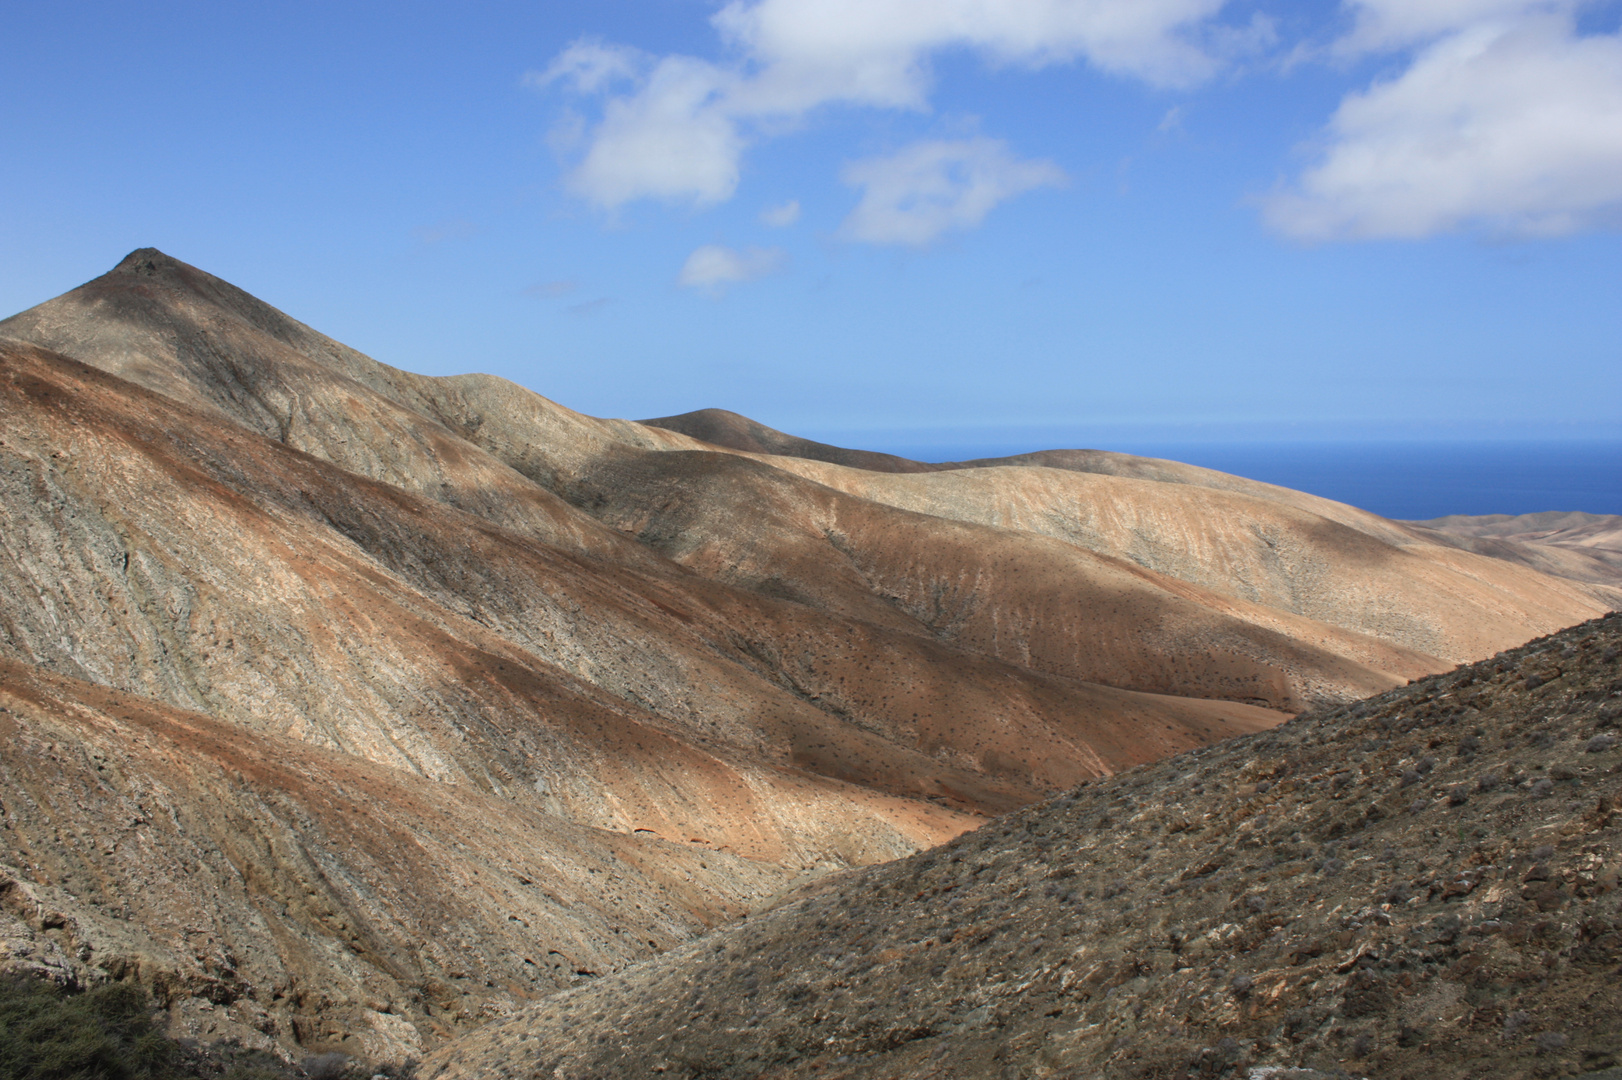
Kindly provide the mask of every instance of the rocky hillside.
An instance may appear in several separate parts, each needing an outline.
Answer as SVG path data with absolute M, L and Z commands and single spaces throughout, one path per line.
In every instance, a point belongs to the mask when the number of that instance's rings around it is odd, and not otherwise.
M 1053 793 L 1237 734 L 1265 731 L 1304 708 L 1355 700 L 1607 611 L 1617 592 L 1442 544 L 1349 507 L 1177 464 L 1076 450 L 918 473 L 881 472 L 791 454 L 810 445 L 726 414 L 701 431 L 754 447 L 721 446 L 663 427 L 587 417 L 487 375 L 428 379 L 373 361 L 207 273 L 147 248 L 80 288 L 0 323 L 0 896 L 0 966 L 37 966 L 78 981 L 133 977 L 166 1001 L 176 1033 L 401 1059 L 519 1006 L 664 952 L 810 879 L 926 849 Z
M 83 986 L 108 977 L 137 981 L 168 1010 L 171 1034 L 200 1039 L 235 1039 L 261 1049 L 335 1046 L 364 1059 L 398 1061 L 523 1001 L 651 954 L 734 918 L 789 879 L 782 869 L 726 853 L 583 826 L 547 811 L 544 802 L 499 797 L 465 784 L 439 783 L 301 741 L 262 733 L 0 659 L 0 846 L 0 956 L 7 966 Z
M 1034 1077 L 1477 1078 L 1564 1076 L 1613 1067 L 1622 1059 L 1622 891 L 1622 616 L 1613 615 L 1361 703 L 1303 715 L 1280 727 L 1098 780 L 905 860 L 832 878 L 768 911 L 614 976 L 548 1000 L 444 1047 L 428 1061 L 427 1077 L 761 1077 L 878 1078 Z

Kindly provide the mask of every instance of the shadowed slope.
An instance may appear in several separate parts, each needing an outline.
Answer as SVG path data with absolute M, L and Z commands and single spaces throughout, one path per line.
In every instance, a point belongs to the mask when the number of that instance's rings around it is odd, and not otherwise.
M 827 879 L 773 910 L 602 981 L 552 998 L 441 1048 L 424 1063 L 427 1080 L 524 1076 L 918 1080 L 987 1076 L 1075 1076 L 1113 1080 L 1251 1075 L 1323 1080 L 1357 1074 L 1399 1080 L 1500 1080 L 1585 1073 L 1622 1062 L 1622 1005 L 1613 974 L 1622 957 L 1622 896 L 1617 887 L 1621 818 L 1622 616 L 1612 615 L 1503 656 L 1358 703 L 1093 783 L 901 862 Z

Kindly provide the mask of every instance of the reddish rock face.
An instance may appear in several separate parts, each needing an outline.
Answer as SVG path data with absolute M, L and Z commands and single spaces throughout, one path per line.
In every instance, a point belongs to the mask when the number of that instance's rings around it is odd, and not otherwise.
M 1071 455 L 1002 467 L 886 474 L 755 450 L 804 450 L 759 434 L 741 451 L 654 426 L 585 417 L 489 376 L 426 379 L 372 361 L 197 269 L 146 249 L 85 287 L 0 323 L 0 644 L 10 732 L 0 778 L 12 955 L 60 972 L 129 974 L 162 991 L 183 1031 L 400 1057 L 521 1001 L 614 969 L 760 904 L 802 876 L 904 856 L 1073 784 L 1276 723 L 1309 704 L 1352 700 L 1604 610 L 1612 593 L 1437 544 L 1360 511 L 1169 463 Z

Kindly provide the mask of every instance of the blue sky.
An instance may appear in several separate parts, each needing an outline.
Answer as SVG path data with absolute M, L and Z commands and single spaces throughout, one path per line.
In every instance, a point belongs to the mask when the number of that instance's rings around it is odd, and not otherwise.
M 590 3 L 346 4 L 24 3 L 0 14 L 8 61 L 0 70 L 0 310 L 18 311 L 98 275 L 136 246 L 153 245 L 220 275 L 380 360 L 423 373 L 495 372 L 590 414 L 643 417 L 720 405 L 798 433 L 862 446 L 1128 444 L 1142 439 L 1622 435 L 1622 4 L 1573 0 L 931 0 L 596 0 Z

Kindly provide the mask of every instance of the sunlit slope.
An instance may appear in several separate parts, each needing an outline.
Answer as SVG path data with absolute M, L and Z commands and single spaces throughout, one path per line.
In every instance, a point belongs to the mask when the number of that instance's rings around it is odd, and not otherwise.
M 151 251 L 136 253 L 108 275 L 0 326 L 191 403 L 353 472 L 474 514 L 538 541 L 646 569 L 655 550 L 711 577 L 850 619 L 953 644 L 1054 675 L 1163 694 L 1245 701 L 1284 709 L 1371 692 L 1437 666 L 1434 657 L 1289 619 L 1092 555 L 1004 531 L 983 534 L 921 515 L 889 513 L 869 500 L 843 499 L 780 470 L 690 449 L 703 445 L 654 427 L 584 417 L 503 381 L 477 375 L 434 380 L 389 369 L 324 337 L 218 279 Z M 854 524 L 846 531 L 824 528 L 831 512 Z
M 0 864 L 0 930 L 15 945 L 4 959 L 59 978 L 121 977 L 139 981 L 172 1008 L 175 1033 L 269 1046 L 337 1042 L 372 1059 L 401 1060 L 506 1008 L 657 953 L 708 927 L 730 920 L 791 878 L 784 869 L 697 846 L 584 827 L 548 812 L 544 799 L 500 797 L 468 785 L 438 783 L 297 739 L 261 733 L 250 739 L 235 725 L 0 658 L 0 797 L 8 811 Z
M 951 813 L 925 803 L 893 823 L 883 810 L 865 832 L 819 801 L 822 788 L 846 803 L 849 784 L 986 811 L 1018 804 L 1079 770 L 1092 773 L 1216 734 L 1215 722 L 1252 717 L 1243 706 L 1167 701 L 1065 682 L 984 658 L 955 656 L 940 644 L 708 582 L 672 566 L 657 576 L 528 541 L 473 516 L 352 474 L 41 350 L 7 349 L 0 391 L 7 410 L 5 532 L 16 544 L 3 565 L 7 652 L 56 670 L 440 779 L 504 794 L 545 784 L 560 813 L 606 827 L 696 834 L 760 857 L 803 863 L 826 851 L 880 859 L 958 828 Z M 1074 757 L 1053 756 L 1054 742 L 1075 743 Z M 1100 747 L 1088 743 L 1089 720 L 1099 721 Z
M 921 474 L 878 473 L 790 459 L 778 466 L 865 499 L 933 515 L 1045 535 L 1246 601 L 1291 613 L 1456 662 L 1471 660 L 1571 622 L 1574 615 L 1597 614 L 1622 600 L 1620 591 L 1529 572 L 1529 568 L 1434 542 L 1420 531 L 1341 504 L 1259 485 L 1217 488 L 1188 479 L 1170 481 L 1035 466 L 987 467 Z
M 1545 572 L 1578 580 L 1622 588 L 1622 516 L 1552 511 L 1519 515 L 1456 515 L 1428 521 L 1407 523 L 1409 527 L 1436 542 L 1511 561 L 1524 563 Z

